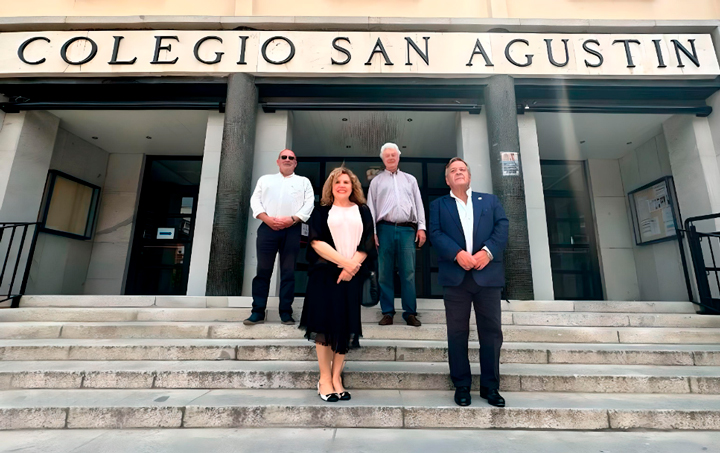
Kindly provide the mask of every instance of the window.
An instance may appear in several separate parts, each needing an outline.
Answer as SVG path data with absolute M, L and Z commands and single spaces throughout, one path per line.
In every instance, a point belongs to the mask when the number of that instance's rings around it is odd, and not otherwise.
M 80 239 L 91 239 L 99 197 L 100 188 L 55 170 L 50 170 L 48 184 L 48 194 L 46 200 L 44 214 L 41 220 L 41 231 L 54 234 Z

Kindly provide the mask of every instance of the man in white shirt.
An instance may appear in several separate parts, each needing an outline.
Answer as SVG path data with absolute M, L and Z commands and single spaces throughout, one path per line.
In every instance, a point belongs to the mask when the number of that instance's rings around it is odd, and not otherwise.
M 378 280 L 380 288 L 380 302 L 383 315 L 379 325 L 392 325 L 395 312 L 394 299 L 394 270 L 397 263 L 400 280 L 403 317 L 408 325 L 418 327 L 422 324 L 417 318 L 417 306 L 415 281 L 416 245 L 421 248 L 426 239 L 425 211 L 416 177 L 399 170 L 400 151 L 395 143 L 386 143 L 381 148 L 380 156 L 386 169 L 378 174 L 370 181 L 367 203 L 373 215 L 376 231 L 375 239 L 378 246 Z
M 438 283 L 443 286 L 447 326 L 448 352 L 451 378 L 456 388 L 454 401 L 461 406 L 471 405 L 470 387 L 473 381 L 468 356 L 469 321 L 472 305 L 474 307 L 480 346 L 480 396 L 493 406 L 505 407 L 505 400 L 499 393 L 499 365 L 500 351 L 503 339 L 501 324 L 501 291 L 505 284 L 503 260 L 503 254 L 508 238 L 508 220 L 498 198 L 494 195 L 472 191 L 470 187 L 470 170 L 463 160 L 457 157 L 450 160 L 445 170 L 446 182 L 451 189 L 450 194 L 434 200 L 430 205 L 429 236 L 438 257 Z
M 297 163 L 297 159 L 293 151 L 286 149 L 280 153 L 277 162 L 280 173 L 262 176 L 258 181 L 250 202 L 253 216 L 263 222 L 257 230 L 257 272 L 252 284 L 253 306 L 251 316 L 244 321 L 244 325 L 252 325 L 264 322 L 270 283 L 276 255 L 280 255 L 280 299 L 279 310 L 282 324 L 295 324 L 292 314 L 292 303 L 294 299 L 295 283 L 294 270 L 300 247 L 301 224 L 309 219 L 314 207 L 314 192 L 309 180 L 294 173 Z

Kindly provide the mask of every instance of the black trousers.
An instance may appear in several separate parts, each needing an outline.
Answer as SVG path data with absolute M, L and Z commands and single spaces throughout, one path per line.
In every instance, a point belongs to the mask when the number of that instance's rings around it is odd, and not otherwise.
M 281 278 L 279 312 L 283 314 L 292 314 L 292 304 L 294 299 L 295 285 L 295 278 L 294 273 L 297 257 L 300 249 L 301 229 L 300 223 L 285 229 L 276 231 L 262 223 L 257 231 L 257 272 L 252 282 L 252 295 L 253 299 L 252 312 L 264 314 L 266 309 L 269 290 L 276 255 L 279 253 L 280 261 L 280 274 Z
M 469 325 L 471 306 L 474 306 L 480 346 L 481 386 L 495 389 L 499 389 L 499 364 L 500 352 L 503 339 L 501 320 L 501 287 L 481 287 L 473 280 L 471 272 L 466 272 L 465 278 L 459 286 L 451 287 L 444 287 L 444 299 L 447 323 L 448 351 L 451 379 L 456 387 L 471 386 L 472 379 L 468 353 Z

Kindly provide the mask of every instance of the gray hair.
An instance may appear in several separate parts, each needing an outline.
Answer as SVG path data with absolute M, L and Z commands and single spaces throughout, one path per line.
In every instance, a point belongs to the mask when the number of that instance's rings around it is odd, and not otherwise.
M 466 167 L 468 174 L 468 176 L 471 176 L 471 172 L 470 167 L 467 163 L 466 161 L 459 157 L 452 157 L 448 163 L 445 168 L 445 177 L 447 178 L 448 176 L 450 167 L 453 163 L 458 162 L 462 162 Z
M 400 151 L 398 146 L 394 143 L 389 142 L 382 145 L 380 153 L 380 157 L 382 158 L 385 149 L 393 149 L 397 151 L 399 156 L 400 154 L 401 156 L 401 151 Z

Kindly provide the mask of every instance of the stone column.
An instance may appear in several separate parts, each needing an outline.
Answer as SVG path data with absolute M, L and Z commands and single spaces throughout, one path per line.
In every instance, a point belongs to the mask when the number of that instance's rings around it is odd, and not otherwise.
M 242 288 L 248 219 L 252 189 L 252 170 L 253 166 L 257 105 L 258 96 L 253 77 L 245 74 L 230 74 L 228 81 L 227 99 L 224 124 L 216 206 L 215 211 L 206 292 L 207 296 L 225 296 L 240 295 Z
M 194 229 L 192 251 L 187 290 L 187 296 L 206 296 L 207 280 L 213 229 L 213 223 L 217 199 L 218 179 L 222 146 L 224 114 L 212 111 L 208 116 L 198 199 L 196 222 Z
M 456 131 L 457 135 L 457 154 L 465 160 L 471 171 L 471 186 L 473 190 L 486 193 L 493 193 L 491 170 L 488 148 L 487 123 L 485 111 L 478 114 L 472 114 L 465 112 L 458 114 Z
M 516 99 L 513 79 L 505 75 L 498 75 L 490 78 L 484 92 L 487 120 L 491 170 L 494 194 L 498 196 L 504 208 L 510 223 L 508 244 L 505 251 L 505 259 L 506 285 L 508 298 L 525 300 L 534 298 L 532 272 L 528 233 L 528 228 L 522 165 L 518 165 L 520 174 L 503 176 L 501 153 L 506 152 L 517 153 L 520 162 L 520 149 Z
M 545 204 L 544 197 L 536 122 L 534 115 L 530 113 L 518 116 L 520 147 L 522 151 L 522 168 L 526 197 L 528 232 L 531 259 L 534 297 L 539 300 L 554 300 L 554 292 Z

